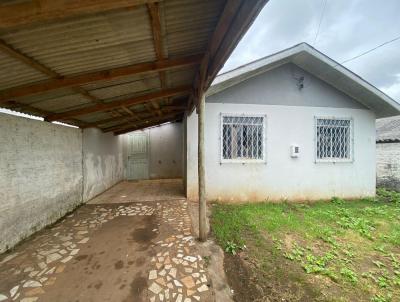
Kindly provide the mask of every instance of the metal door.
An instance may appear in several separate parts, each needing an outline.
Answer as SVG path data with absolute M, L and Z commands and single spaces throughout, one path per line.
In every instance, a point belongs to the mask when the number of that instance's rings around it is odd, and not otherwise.
M 149 179 L 149 159 L 148 155 L 149 145 L 149 139 L 148 132 L 141 132 L 129 134 L 128 143 L 128 165 L 127 178 L 130 180 Z

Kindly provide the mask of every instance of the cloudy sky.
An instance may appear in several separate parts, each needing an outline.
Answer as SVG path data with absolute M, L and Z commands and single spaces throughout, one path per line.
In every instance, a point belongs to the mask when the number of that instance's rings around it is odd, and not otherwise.
M 400 36 L 400 0 L 327 0 L 318 36 L 315 45 L 314 42 L 325 0 L 270 0 L 224 66 L 223 72 L 302 42 L 307 42 L 336 61 L 341 62 L 358 55 L 383 43 Z M 398 40 L 344 65 L 385 92 L 400 103 L 400 40 Z

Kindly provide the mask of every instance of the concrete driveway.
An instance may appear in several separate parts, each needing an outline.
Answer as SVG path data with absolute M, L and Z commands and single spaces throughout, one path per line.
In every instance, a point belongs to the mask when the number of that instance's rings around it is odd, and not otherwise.
M 39 232 L 15 248 L 12 252 L 0 256 L 0 301 L 60 301 L 136 301 L 211 301 L 213 296 L 204 260 L 200 255 L 192 234 L 187 202 L 181 196 L 172 194 L 179 186 L 179 180 L 153 182 L 154 191 L 148 189 L 152 182 L 121 183 L 81 207 L 56 224 Z M 162 201 L 163 186 L 168 193 Z M 151 193 L 146 196 L 144 188 Z

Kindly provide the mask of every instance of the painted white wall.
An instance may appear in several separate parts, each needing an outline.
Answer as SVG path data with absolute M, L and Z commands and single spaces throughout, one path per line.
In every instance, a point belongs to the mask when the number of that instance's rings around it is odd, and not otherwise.
M 373 196 L 375 192 L 375 115 L 367 109 L 266 105 L 248 104 L 206 103 L 205 131 L 206 159 L 206 190 L 208 200 L 218 200 L 232 202 L 275 200 L 287 199 L 292 200 L 310 200 L 325 199 L 334 196 L 349 198 L 355 198 L 365 196 Z M 267 164 L 256 164 L 220 163 L 220 113 L 249 114 L 267 114 L 266 145 Z M 354 161 L 349 163 L 315 163 L 314 116 L 352 117 L 354 121 Z M 196 200 L 198 187 L 197 180 L 197 116 L 194 112 L 187 120 L 187 195 L 189 199 Z M 291 144 L 298 144 L 300 148 L 300 158 L 290 158 L 290 148 Z
M 81 130 L 40 121 L 0 113 L 0 232 L 1 236 L 0 245 L 0 252 L 4 251 L 41 228 L 56 221 L 81 203 L 82 199 L 83 178 L 82 173 L 82 135 Z
M 124 179 L 124 136 L 114 136 L 113 133 L 104 133 L 100 130 L 95 128 L 83 129 L 83 172 L 84 180 L 83 201 L 85 202 L 89 200 L 103 192 L 120 181 Z

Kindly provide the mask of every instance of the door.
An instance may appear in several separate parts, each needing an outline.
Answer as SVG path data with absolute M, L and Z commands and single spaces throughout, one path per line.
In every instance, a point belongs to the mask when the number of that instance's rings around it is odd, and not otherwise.
M 148 132 L 141 132 L 129 134 L 128 143 L 128 165 L 127 178 L 130 180 L 149 179 L 149 158 L 148 154 L 149 148 L 149 137 Z

